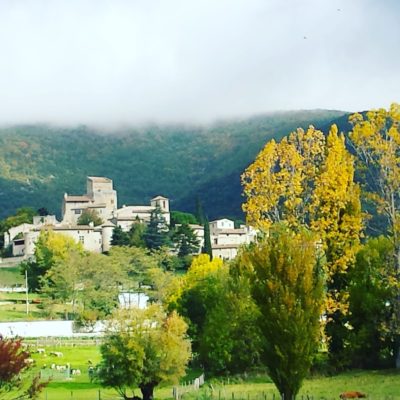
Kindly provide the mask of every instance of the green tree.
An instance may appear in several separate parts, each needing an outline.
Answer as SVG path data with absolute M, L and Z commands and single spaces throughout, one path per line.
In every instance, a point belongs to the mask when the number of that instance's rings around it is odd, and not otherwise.
M 195 233 L 188 224 L 183 224 L 175 228 L 173 232 L 172 231 L 171 239 L 175 246 L 178 253 L 178 257 L 183 257 L 197 253 L 199 249 L 199 241 Z
M 199 299 L 203 298 L 202 293 L 207 293 L 205 307 L 205 318 L 202 328 L 199 332 L 199 360 L 206 369 L 218 374 L 235 373 L 241 373 L 260 365 L 263 342 L 261 331 L 259 325 L 260 312 L 250 294 L 250 288 L 246 279 L 234 279 L 227 269 L 222 269 L 203 281 L 199 282 L 195 292 L 200 294 Z
M 129 247 L 114 246 L 110 250 L 107 260 L 110 265 L 116 265 L 123 270 L 127 278 L 127 280 L 123 283 L 125 289 L 133 289 L 137 290 L 140 286 L 151 284 L 150 273 L 153 269 L 159 269 L 159 260 L 157 256 L 150 253 L 148 249 L 133 247 Z
M 44 207 L 40 207 L 37 211 L 37 214 L 40 216 L 45 216 L 49 215 L 49 213 L 48 209 Z
M 168 315 L 164 312 L 160 306 L 154 305 L 145 310 L 136 309 L 119 315 L 119 318 L 115 318 L 101 347 L 102 360 L 99 366 L 99 378 L 102 385 L 114 388 L 125 399 L 129 398 L 128 390 L 134 391 L 136 387 L 140 388 L 144 400 L 152 400 L 154 388 L 162 382 L 167 381 L 175 382 L 185 374 L 185 369 L 190 357 L 190 342 L 186 337 L 186 325 L 181 317 L 174 312 Z
M 350 312 L 348 318 L 348 334 L 346 339 L 349 343 L 348 359 L 353 367 L 375 369 L 385 367 L 394 367 L 396 350 L 395 336 L 392 327 L 396 323 L 395 318 L 394 306 L 396 301 L 396 291 L 393 284 L 396 274 L 396 269 L 393 257 L 393 244 L 390 239 L 381 236 L 376 238 L 370 238 L 357 254 L 355 267 L 349 273 L 350 285 L 349 296 Z
M 209 224 L 208 217 L 205 217 L 204 222 L 204 245 L 202 249 L 202 253 L 208 254 L 211 260 L 213 256 L 212 253 L 211 237 Z
M 196 218 L 193 214 L 184 212 L 176 211 L 171 211 L 171 224 L 170 222 L 171 227 L 173 227 L 177 224 L 197 224 L 198 222 Z
M 203 208 L 202 203 L 199 196 L 196 196 L 195 212 L 195 216 L 197 220 L 197 221 L 200 225 L 204 225 L 205 221 L 205 214 Z
M 146 243 L 144 238 L 145 234 L 147 228 L 145 224 L 140 222 L 136 222 L 134 223 L 133 223 L 129 231 L 129 244 L 130 246 L 139 247 L 146 247 Z
M 113 231 L 113 233 L 111 243 L 112 246 L 128 246 L 130 242 L 130 238 L 128 233 L 123 231 L 121 227 L 120 226 L 116 226 Z
M 104 223 L 103 219 L 99 216 L 98 212 L 94 209 L 85 209 L 80 216 L 77 221 L 77 225 L 88 225 L 92 222 L 94 226 L 98 226 Z
M 70 237 L 50 230 L 41 232 L 35 246 L 35 260 L 22 263 L 21 266 L 21 272 L 24 276 L 26 270 L 28 273 L 28 283 L 30 291 L 36 291 L 41 288 L 41 287 L 44 282 L 42 278 L 46 275 L 47 271 L 58 261 L 67 259 L 71 251 L 75 251 L 83 253 L 83 248 L 81 244 L 74 241 L 75 240 Z
M 317 260 L 316 239 L 314 235 L 302 230 L 297 234 L 292 232 L 282 225 L 271 230 L 270 236 L 243 251 L 240 262 L 243 270 L 250 278 L 253 296 L 262 316 L 261 323 L 261 330 L 266 342 L 265 351 L 265 360 L 270 376 L 284 399 L 293 400 L 297 394 L 308 372 L 318 345 L 320 332 L 320 318 L 324 299 L 322 270 Z
M 149 249 L 158 249 L 169 244 L 168 228 L 164 217 L 160 208 L 156 207 L 151 213 L 149 223 L 145 233 L 144 238 L 146 245 Z
M 197 359 L 207 370 L 217 374 L 229 372 L 233 373 L 246 371 L 249 367 L 259 365 L 261 345 L 261 337 L 258 325 L 259 312 L 251 297 L 248 282 L 241 278 L 237 279 L 230 275 L 229 265 L 223 263 L 221 259 L 217 258 L 211 261 L 208 255 L 202 254 L 194 258 L 191 266 L 186 275 L 171 280 L 166 277 L 162 282 L 166 287 L 164 293 L 170 291 L 162 299 L 167 305 L 169 309 L 174 309 L 187 320 L 189 326 L 188 333 L 192 342 L 193 350 L 197 355 Z
M 86 252 L 85 254 L 73 248 L 65 258 L 57 260 L 54 264 L 47 272 L 43 279 L 42 292 L 51 300 L 56 300 L 64 302 L 71 302 L 73 314 L 78 316 L 78 321 L 83 325 L 90 325 L 98 320 L 106 317 L 111 314 L 117 305 L 118 301 L 118 296 L 121 284 L 128 280 L 126 268 L 117 262 L 110 262 L 110 258 L 106 255 Z

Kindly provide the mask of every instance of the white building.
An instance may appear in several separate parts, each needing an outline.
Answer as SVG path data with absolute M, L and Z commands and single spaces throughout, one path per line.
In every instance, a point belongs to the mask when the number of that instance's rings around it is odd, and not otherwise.
M 170 223 L 169 199 L 162 196 L 157 196 L 151 199 L 149 205 L 131 205 L 117 209 L 117 193 L 113 188 L 113 183 L 111 179 L 103 177 L 87 177 L 87 185 L 86 194 L 77 196 L 65 194 L 62 205 L 62 221 L 58 222 L 54 216 L 34 217 L 32 224 L 24 224 L 11 228 L 4 235 L 4 247 L 13 246 L 13 256 L 31 257 L 34 253 L 35 245 L 42 230 L 51 230 L 71 237 L 77 242 L 81 242 L 86 251 L 103 252 L 110 250 L 112 236 L 115 226 L 119 226 L 125 231 L 129 231 L 133 223 L 148 223 L 152 212 L 158 207 L 166 221 L 166 230 Z M 238 248 L 243 244 L 247 244 L 255 240 L 256 234 L 255 230 L 244 225 L 235 229 L 234 221 L 224 218 L 210 222 L 210 232 L 213 256 L 225 259 L 233 259 L 237 254 Z M 98 214 L 103 220 L 103 224 L 99 226 L 77 224 L 79 218 L 84 210 L 96 210 Z M 200 250 L 204 245 L 204 228 L 200 225 L 190 225 L 200 242 Z
M 236 257 L 239 247 L 244 244 L 248 244 L 252 242 L 256 239 L 257 232 L 253 228 L 243 225 L 238 228 L 234 228 L 234 221 L 225 218 L 213 221 L 210 222 L 210 232 L 213 257 L 217 257 L 229 260 Z
M 153 210 L 159 207 L 168 225 L 170 224 L 169 199 L 165 197 L 159 196 L 152 198 L 149 206 L 125 206 L 120 209 L 117 208 L 117 193 L 113 188 L 113 183 L 111 179 L 103 177 L 87 177 L 86 194 L 77 196 L 65 194 L 62 203 L 62 221 L 58 222 L 54 216 L 34 216 L 32 224 L 24 224 L 11 228 L 4 235 L 4 247 L 13 246 L 13 256 L 23 256 L 28 258 L 34 254 L 35 246 L 41 231 L 50 230 L 72 237 L 77 242 L 81 242 L 85 250 L 96 252 L 105 252 L 110 249 L 112 236 L 115 226 L 119 226 L 127 232 L 135 222 L 147 223 Z M 78 225 L 78 219 L 85 210 L 95 210 L 104 223 L 100 226 L 86 225 Z
M 129 231 L 133 223 L 148 223 L 150 220 L 151 213 L 158 207 L 161 211 L 167 225 L 169 226 L 170 222 L 169 199 L 162 196 L 158 196 L 150 200 L 150 206 L 139 205 L 141 206 L 123 206 L 115 212 L 115 216 L 112 221 L 117 225 L 121 227 L 125 231 Z
M 111 246 L 111 241 L 114 225 L 108 222 L 100 226 L 94 227 L 93 224 L 87 225 L 74 225 L 74 226 L 58 223 L 53 225 L 47 224 L 32 224 L 30 229 L 24 232 L 22 236 L 18 234 L 17 238 L 12 240 L 13 256 L 24 256 L 28 258 L 34 255 L 36 243 L 42 231 L 51 231 L 63 234 L 70 237 L 76 241 L 82 243 L 84 249 L 90 251 L 98 253 L 108 251 Z
M 83 195 L 69 195 L 65 192 L 62 205 L 62 223 L 76 225 L 79 218 L 84 210 L 95 210 L 99 216 L 104 222 L 113 218 L 117 208 L 117 193 L 113 188 L 113 183 L 111 179 L 103 177 L 87 177 L 87 193 Z

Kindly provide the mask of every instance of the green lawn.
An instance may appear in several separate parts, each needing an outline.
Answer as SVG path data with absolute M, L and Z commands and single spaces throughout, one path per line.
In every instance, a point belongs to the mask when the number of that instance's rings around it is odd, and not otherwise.
M 24 285 L 24 279 L 23 275 L 21 275 L 19 267 L 0 267 L 0 286 L 12 286 L 17 284 L 22 285 Z

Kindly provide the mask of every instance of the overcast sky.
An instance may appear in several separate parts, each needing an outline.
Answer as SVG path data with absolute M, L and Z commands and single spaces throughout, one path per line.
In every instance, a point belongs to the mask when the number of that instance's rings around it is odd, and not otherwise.
M 146 122 L 209 122 L 215 119 L 246 116 L 276 110 L 327 108 L 352 111 L 389 106 L 391 102 L 400 100 L 400 0 L 131 0 L 127 1 L 111 0 L 31 0 L 0 0 L 0 123 L 24 123 L 47 122 L 62 124 L 134 124 Z

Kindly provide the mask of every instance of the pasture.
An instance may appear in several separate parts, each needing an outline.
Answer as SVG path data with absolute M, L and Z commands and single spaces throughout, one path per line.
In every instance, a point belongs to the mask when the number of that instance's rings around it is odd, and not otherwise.
M 23 276 L 20 271 L 19 267 L 0 267 L 0 287 L 18 285 L 24 285 L 25 281 L 24 277 Z
M 69 363 L 72 368 L 81 370 L 81 375 L 71 377 L 68 381 L 63 378 L 55 377 L 40 396 L 40 400 L 72 400 L 101 399 L 106 400 L 117 399 L 118 395 L 114 390 L 101 388 L 97 382 L 90 382 L 88 371 L 89 361 L 94 365 L 101 361 L 99 346 L 89 345 L 73 346 L 73 340 L 69 345 L 43 346 L 39 344 L 38 348 L 45 347 L 46 354 L 31 353 L 36 362 L 35 370 L 39 370 L 45 366 L 50 370 L 51 364 L 64 365 Z M 400 400 L 400 372 L 392 371 L 354 371 L 330 377 L 313 377 L 305 381 L 298 399 L 308 400 L 331 399 L 339 399 L 339 394 L 348 390 L 357 390 L 367 393 L 370 400 Z M 206 399 L 223 400 L 268 400 L 278 399 L 278 394 L 271 380 L 264 374 L 252 374 L 227 378 L 211 378 L 206 374 L 206 384 L 198 391 L 189 390 L 182 398 L 189 400 Z M 155 395 L 157 399 L 167 399 L 172 398 L 172 385 L 165 385 L 157 389 Z M 190 371 L 183 381 L 192 380 L 195 376 L 199 375 L 199 371 Z M 51 356 L 50 352 L 62 352 L 62 357 Z M 34 351 L 37 346 L 32 346 L 29 350 Z M 138 389 L 135 394 L 141 395 Z

